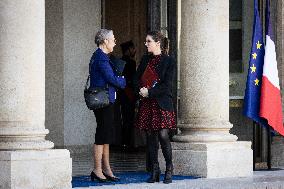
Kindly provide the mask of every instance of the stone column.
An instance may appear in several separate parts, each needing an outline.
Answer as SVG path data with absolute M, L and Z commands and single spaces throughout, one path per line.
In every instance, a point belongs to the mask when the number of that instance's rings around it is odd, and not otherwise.
M 45 127 L 45 26 L 45 0 L 27 0 L 23 1 L 15 0 L 1 0 L 0 4 L 0 103 L 0 188 L 10 189 L 19 188 L 39 188 L 43 189 L 52 188 L 64 189 L 71 188 L 71 161 L 69 151 L 65 150 L 52 150 L 53 143 L 44 139 L 48 131 Z
M 211 178 L 251 176 L 253 164 L 252 157 L 251 142 L 236 142 L 237 136 L 228 133 L 232 125 L 229 121 L 229 0 L 189 0 L 187 1 L 181 1 L 181 44 L 180 48 L 181 54 L 180 72 L 181 80 L 181 90 L 178 126 L 181 132 L 174 137 L 173 150 L 173 159 L 176 174 L 184 174 Z

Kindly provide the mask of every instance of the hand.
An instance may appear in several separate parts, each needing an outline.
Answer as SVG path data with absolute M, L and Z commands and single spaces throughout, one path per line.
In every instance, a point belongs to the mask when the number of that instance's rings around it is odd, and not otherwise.
M 148 89 L 146 87 L 142 87 L 144 88 L 141 88 L 139 94 L 144 97 L 148 97 L 149 93 L 148 94 Z

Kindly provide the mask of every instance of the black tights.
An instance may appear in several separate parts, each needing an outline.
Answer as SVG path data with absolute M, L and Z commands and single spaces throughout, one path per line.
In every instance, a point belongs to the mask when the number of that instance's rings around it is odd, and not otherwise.
M 159 141 L 160 141 L 162 152 L 166 162 L 166 165 L 167 167 L 172 166 L 172 151 L 171 144 L 169 136 L 169 129 L 162 129 L 158 131 L 147 131 L 147 145 L 149 154 L 150 166 L 157 165 L 158 165 L 158 157 Z

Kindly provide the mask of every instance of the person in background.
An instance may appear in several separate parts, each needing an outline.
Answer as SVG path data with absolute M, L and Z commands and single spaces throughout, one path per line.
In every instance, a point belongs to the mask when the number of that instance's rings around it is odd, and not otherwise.
M 140 98 L 139 108 L 137 118 L 135 123 L 138 128 L 146 131 L 147 139 L 147 148 L 149 155 L 149 159 L 151 167 L 151 175 L 147 181 L 148 183 L 159 182 L 160 178 L 160 171 L 158 159 L 158 154 L 159 142 L 160 142 L 162 151 L 166 164 L 166 170 L 163 182 L 167 184 L 172 182 L 173 165 L 172 160 L 172 150 L 169 135 L 169 130 L 176 129 L 176 124 L 173 100 L 173 94 L 172 90 L 173 82 L 173 75 L 175 67 L 173 60 L 167 53 L 168 40 L 158 31 L 152 31 L 147 34 L 145 45 L 149 54 L 143 56 L 134 80 L 135 88 L 135 92 L 139 94 Z
M 134 89 L 133 80 L 134 76 L 136 73 L 136 63 L 135 59 L 136 51 L 134 43 L 130 40 L 125 42 L 120 45 L 122 52 L 123 55 L 121 59 L 126 62 L 123 72 L 123 74 L 125 77 L 126 81 L 126 85 L 125 89 L 121 91 L 120 100 L 121 98 L 121 102 L 122 124 L 122 144 L 124 149 L 126 150 L 130 150 L 132 146 L 131 143 L 131 133 L 133 133 L 134 126 L 135 104 L 135 100 Z
M 110 105 L 106 107 L 94 110 L 94 112 L 96 119 L 97 125 L 95 137 L 95 142 L 93 148 L 94 154 L 94 168 L 91 174 L 91 180 L 94 181 L 95 179 L 101 182 L 112 181 L 117 181 L 120 179 L 114 175 L 110 166 L 109 157 L 109 144 L 113 143 L 114 121 L 114 114 L 113 105 L 116 99 L 116 88 L 125 88 L 126 82 L 123 76 L 117 76 L 112 68 L 108 54 L 112 52 L 115 45 L 116 45 L 116 41 L 112 30 L 100 29 L 97 33 L 95 37 L 95 42 L 98 47 L 96 51 L 93 54 L 90 61 L 90 87 L 93 88 L 97 87 L 108 88 Z

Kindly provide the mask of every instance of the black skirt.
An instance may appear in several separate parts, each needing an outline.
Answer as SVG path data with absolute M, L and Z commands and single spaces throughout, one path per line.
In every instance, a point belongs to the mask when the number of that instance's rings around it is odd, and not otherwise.
M 94 110 L 94 112 L 96 119 L 97 125 L 95 137 L 95 144 L 99 145 L 106 144 L 113 144 L 114 140 L 114 106 L 115 105 L 111 104 L 108 106 L 100 109 Z

